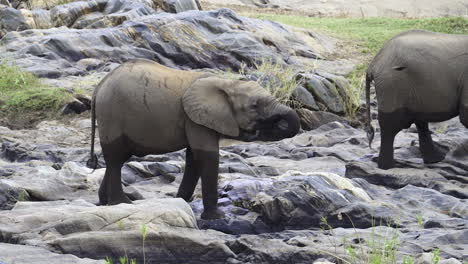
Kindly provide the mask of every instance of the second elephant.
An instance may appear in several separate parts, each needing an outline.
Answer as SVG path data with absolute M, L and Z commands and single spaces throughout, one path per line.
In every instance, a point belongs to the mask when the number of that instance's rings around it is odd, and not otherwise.
M 419 30 L 413 30 L 399 34 L 387 42 L 370 64 L 366 76 L 367 130 L 368 130 L 369 145 L 373 138 L 373 129 L 370 123 L 370 84 L 374 80 L 378 106 L 378 119 L 381 131 L 381 144 L 378 162 L 379 168 L 388 169 L 394 166 L 393 149 L 394 139 L 398 132 L 414 123 L 418 130 L 420 149 L 425 163 L 434 163 L 444 159 L 445 154 L 434 145 L 427 123 L 444 121 L 459 115 L 460 120 L 464 126 L 468 128 L 468 35 L 452 35 Z
M 254 82 L 224 79 L 210 74 L 172 69 L 148 60 L 134 60 L 123 64 L 107 75 L 95 90 L 92 103 L 92 141 L 90 167 L 95 167 L 97 162 L 93 152 L 95 124 L 97 120 L 102 151 L 106 162 L 106 172 L 99 190 L 99 204 L 116 204 L 130 201 L 123 191 L 121 183 L 121 168 L 131 155 L 142 156 L 150 154 L 162 154 L 186 148 L 186 167 L 177 196 L 189 201 L 201 176 L 204 211 L 201 217 L 205 219 L 221 218 L 224 214 L 217 208 L 218 188 L 219 143 L 220 137 L 228 137 L 248 141 L 256 140 L 273 141 L 294 136 L 300 129 L 299 119 L 295 111 L 280 103 L 263 88 Z

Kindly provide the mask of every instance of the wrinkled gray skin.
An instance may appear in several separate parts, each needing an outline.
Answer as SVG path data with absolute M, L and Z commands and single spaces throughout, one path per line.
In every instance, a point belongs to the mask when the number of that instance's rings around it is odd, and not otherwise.
M 425 163 L 434 163 L 445 159 L 445 153 L 437 148 L 432 141 L 431 134 L 428 128 L 428 122 L 439 122 L 447 120 L 459 115 L 460 120 L 464 126 L 468 128 L 468 35 L 451 35 L 419 30 L 415 30 L 402 33 L 389 40 L 379 52 L 370 64 L 366 76 L 367 130 L 370 146 L 374 134 L 370 122 L 370 83 L 374 80 L 378 104 L 378 119 L 381 130 L 381 146 L 378 161 L 379 168 L 386 169 L 394 167 L 393 148 L 394 139 L 398 132 L 414 123 L 417 127 L 421 152 Z
M 217 209 L 217 195 L 219 152 L 218 138 L 227 137 L 248 141 L 257 140 L 272 141 L 294 136 L 300 129 L 299 119 L 295 111 L 281 104 L 264 89 L 254 82 L 223 79 L 210 74 L 171 69 L 148 60 L 134 60 L 123 64 L 108 74 L 96 89 L 93 98 L 91 159 L 87 165 L 95 168 L 97 159 L 94 155 L 94 142 L 95 120 L 97 120 L 101 145 L 107 168 L 99 190 L 99 200 L 102 205 L 108 204 L 129 203 L 129 198 L 124 194 L 121 183 L 121 168 L 131 155 L 142 156 L 150 154 L 162 154 L 186 148 L 186 168 L 177 196 L 189 201 L 201 176 L 204 211 L 201 218 L 208 219 L 223 218 L 223 213 Z

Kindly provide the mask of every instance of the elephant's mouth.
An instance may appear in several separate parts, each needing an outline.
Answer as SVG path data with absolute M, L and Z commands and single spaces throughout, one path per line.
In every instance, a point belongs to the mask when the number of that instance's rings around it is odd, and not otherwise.
M 238 139 L 249 142 L 258 140 L 263 141 L 272 141 L 279 140 L 284 138 L 289 137 L 291 126 L 290 122 L 282 116 L 278 115 L 267 119 L 258 121 L 253 130 L 241 130 Z

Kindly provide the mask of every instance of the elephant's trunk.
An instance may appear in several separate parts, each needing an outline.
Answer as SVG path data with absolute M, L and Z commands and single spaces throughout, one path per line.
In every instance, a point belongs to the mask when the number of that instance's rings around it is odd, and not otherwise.
M 290 108 L 281 104 L 276 103 L 266 112 L 275 113 L 269 117 L 263 122 L 264 126 L 260 127 L 258 136 L 260 140 L 269 141 L 273 141 L 292 137 L 298 133 L 300 128 L 300 120 L 296 112 Z

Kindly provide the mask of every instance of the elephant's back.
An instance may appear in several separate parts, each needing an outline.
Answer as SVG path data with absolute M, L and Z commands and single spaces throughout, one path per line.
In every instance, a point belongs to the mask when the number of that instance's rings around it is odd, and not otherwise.
M 175 70 L 150 61 L 142 60 L 135 60 L 123 64 L 110 73 L 108 77 L 99 85 L 96 95 L 96 115 L 98 122 L 101 142 L 110 142 L 123 136 L 129 139 L 134 146 L 147 150 L 141 152 L 162 153 L 171 151 L 186 147 L 184 126 L 185 114 L 182 107 L 181 98 L 185 90 L 197 74 L 191 72 Z
M 386 112 L 392 112 L 403 108 L 412 112 L 437 113 L 456 112 L 459 92 L 458 72 L 460 68 L 457 61 L 449 59 L 463 54 L 464 46 L 455 47 L 459 37 L 450 35 L 417 30 L 403 33 L 387 42 L 371 63 L 368 71 L 374 78 L 377 96 L 379 111 Z

